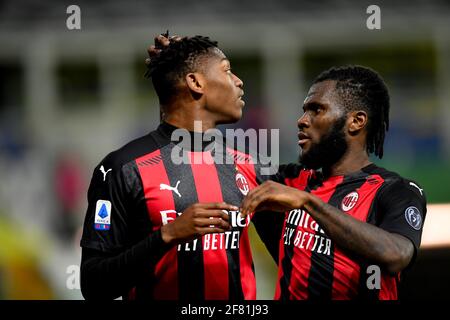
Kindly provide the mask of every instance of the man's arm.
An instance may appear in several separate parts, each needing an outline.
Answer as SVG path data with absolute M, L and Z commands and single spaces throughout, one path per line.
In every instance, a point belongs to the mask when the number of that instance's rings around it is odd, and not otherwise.
M 83 297 L 87 300 L 108 300 L 115 299 L 126 293 L 138 283 L 146 272 L 150 272 L 156 263 L 171 246 L 164 243 L 162 239 L 160 231 L 156 231 L 142 241 L 128 249 L 119 253 L 109 253 L 85 247 L 82 250 L 80 282 Z
M 413 243 L 408 239 L 401 235 L 388 232 L 374 225 L 358 220 L 336 208 L 324 202 L 314 195 L 307 193 L 308 196 L 304 206 L 305 210 L 322 226 L 324 230 L 339 246 L 377 263 L 391 274 L 399 272 L 407 266 L 413 257 L 414 251 Z
M 341 247 L 377 263 L 390 273 L 396 273 L 404 269 L 410 262 L 414 254 L 414 245 L 409 239 L 398 234 L 388 232 L 376 226 L 360 221 L 324 202 L 317 197 L 309 193 L 273 182 L 269 181 L 251 191 L 244 200 L 242 204 L 242 211 L 244 216 L 256 210 L 270 210 L 282 212 L 298 208 L 306 210 L 321 226 L 330 238 Z
M 159 230 L 152 233 L 142 241 L 119 253 L 108 253 L 89 248 L 83 248 L 81 266 L 81 290 L 85 299 L 114 299 L 122 295 L 138 284 L 148 275 L 160 259 L 173 245 L 191 240 L 209 233 L 219 233 L 227 231 L 231 228 L 228 215 L 222 210 L 238 210 L 235 206 L 222 203 L 197 203 L 186 209 L 183 214 L 172 222 L 165 225 Z

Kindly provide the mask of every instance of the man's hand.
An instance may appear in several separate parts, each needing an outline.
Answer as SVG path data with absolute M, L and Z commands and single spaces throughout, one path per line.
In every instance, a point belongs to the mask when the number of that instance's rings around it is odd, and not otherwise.
M 150 64 L 151 59 L 157 56 L 164 48 L 168 47 L 171 42 L 181 41 L 179 40 L 183 39 L 179 36 L 168 36 L 168 32 L 165 34 L 161 34 L 155 37 L 154 40 L 154 45 L 150 45 L 147 49 L 148 55 L 149 53 L 149 58 L 146 59 L 145 62 L 147 65 Z
M 265 210 L 283 212 L 297 208 L 302 208 L 309 199 L 309 193 L 271 181 L 267 181 L 262 184 L 251 191 L 249 193 L 244 199 L 241 205 L 241 215 L 245 217 L 252 212 L 257 211 Z
M 183 213 L 172 222 L 164 225 L 161 229 L 162 238 L 164 242 L 174 244 L 186 242 L 210 233 L 221 233 L 230 230 L 231 226 L 229 222 L 229 215 L 222 210 L 238 211 L 238 207 L 224 203 L 196 203 L 187 208 Z

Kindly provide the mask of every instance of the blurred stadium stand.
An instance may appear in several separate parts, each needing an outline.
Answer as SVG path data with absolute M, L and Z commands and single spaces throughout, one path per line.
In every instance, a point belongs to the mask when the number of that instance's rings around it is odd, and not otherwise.
M 387 137 L 385 158 L 377 163 L 419 182 L 425 190 L 429 203 L 450 203 L 450 193 L 444 183 L 450 179 L 450 2 L 443 0 L 375 1 L 381 8 L 382 30 L 372 32 L 366 28 L 366 9 L 373 1 L 330 0 L 318 2 L 299 0 L 282 1 L 278 0 L 178 1 L 62 1 L 0 0 L 0 210 L 4 229 L 16 230 L 31 236 L 21 238 L 25 247 L 33 243 L 34 258 L 30 264 L 46 283 L 29 282 L 30 289 L 14 290 L 2 280 L 14 264 L 10 254 L 14 247 L 5 247 L 0 258 L 0 298 L 42 298 L 79 299 L 80 291 L 66 289 L 67 266 L 79 264 L 79 231 L 86 207 L 85 192 L 94 166 L 110 151 L 155 127 L 159 121 L 158 101 L 149 82 L 143 79 L 146 46 L 152 43 L 154 35 L 167 31 L 182 35 L 206 34 L 217 41 L 231 60 L 233 69 L 245 82 L 246 106 L 243 120 L 231 127 L 254 128 L 280 128 L 281 163 L 297 159 L 296 124 L 302 102 L 311 81 L 322 70 L 337 64 L 363 64 L 379 71 L 389 86 L 392 100 L 391 129 Z M 449 270 L 450 244 L 438 247 L 424 247 L 404 284 L 404 299 L 450 299 L 450 289 L 444 287 L 450 280 L 445 270 Z M 62 214 L 60 194 L 55 191 L 58 160 L 68 154 L 77 159 L 79 175 L 70 178 L 83 193 L 67 214 Z M 272 299 L 274 287 L 275 266 L 252 231 L 259 298 Z M 66 7 L 75 3 L 81 7 L 81 30 L 69 31 L 66 27 Z M 436 233 L 449 225 L 437 224 L 426 233 Z M 44 239 L 49 245 L 41 245 L 37 239 Z M 28 272 L 17 272 L 21 278 Z M 450 237 L 450 231 L 444 230 L 445 236 Z M 14 232 L 4 232 L 11 238 Z

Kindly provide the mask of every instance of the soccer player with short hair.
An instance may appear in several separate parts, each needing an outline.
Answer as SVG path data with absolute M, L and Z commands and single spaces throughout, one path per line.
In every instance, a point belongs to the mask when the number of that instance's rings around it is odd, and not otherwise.
M 303 104 L 303 114 L 298 120 L 298 136 L 301 149 L 300 164 L 283 165 L 275 178 L 250 191 L 242 203 L 242 213 L 246 215 L 254 211 L 269 210 L 286 213 L 278 217 L 285 222 L 272 224 L 279 229 L 273 233 L 273 239 L 263 239 L 269 246 L 279 240 L 279 267 L 275 298 L 283 300 L 298 299 L 324 300 L 335 299 L 397 299 L 399 282 L 403 271 L 412 264 L 420 244 L 423 225 L 426 213 L 426 201 L 423 189 L 414 182 L 378 166 L 370 161 L 369 153 L 382 158 L 385 134 L 389 127 L 389 95 L 385 83 L 375 71 L 362 66 L 345 66 L 326 70 L 316 78 Z M 379 279 L 369 277 L 376 275 L 377 266 L 381 271 Z
M 198 301 L 211 299 L 228 300 L 256 299 L 255 277 L 248 235 L 249 219 L 240 217 L 237 207 L 249 190 L 257 185 L 258 167 L 251 159 L 250 155 L 227 147 L 224 141 L 214 141 L 226 150 L 224 156 L 246 160 L 215 164 L 209 141 L 204 142 L 204 132 L 222 123 L 233 123 L 241 118 L 243 106 L 243 82 L 231 71 L 230 62 L 214 41 L 204 36 L 168 38 L 160 35 L 154 42 L 164 41 L 166 46 L 152 49 L 158 51 L 147 62 L 148 72 L 159 98 L 163 121 L 156 130 L 127 144 L 106 156 L 95 169 L 88 193 L 88 206 L 82 238 L 81 289 L 85 299 L 113 299 L 121 296 L 127 299 L 174 299 Z M 178 129 L 186 129 L 193 140 L 200 139 L 204 143 L 183 145 L 172 142 L 171 135 Z M 189 161 L 180 164 L 173 161 L 173 154 L 181 152 Z M 195 132 L 195 120 L 201 121 L 202 127 Z

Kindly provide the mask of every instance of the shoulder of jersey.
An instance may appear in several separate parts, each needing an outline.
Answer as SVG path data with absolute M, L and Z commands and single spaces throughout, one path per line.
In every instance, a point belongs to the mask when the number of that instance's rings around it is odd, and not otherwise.
M 413 191 L 417 194 L 424 198 L 425 198 L 425 193 L 423 187 L 419 184 L 416 181 L 405 178 L 402 178 L 402 181 L 407 188 Z
M 100 162 L 99 167 L 102 165 L 111 167 L 117 169 L 119 169 L 125 164 L 149 153 L 156 151 L 159 147 L 149 133 L 147 135 L 140 137 L 129 142 L 118 149 L 109 153 L 104 159 Z
M 418 195 L 424 197 L 425 197 L 424 189 L 416 182 L 412 180 L 403 177 L 396 173 L 395 172 L 389 171 L 383 168 L 378 168 L 376 169 L 380 172 L 378 174 L 384 178 L 386 183 L 389 184 L 394 184 L 397 186 L 405 187 L 407 189 L 412 191 Z

